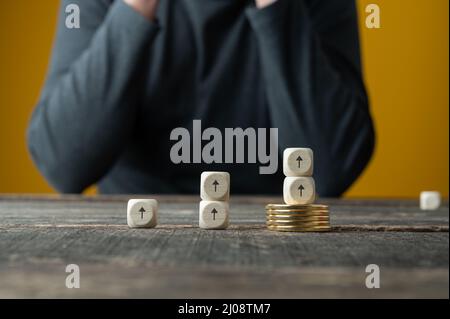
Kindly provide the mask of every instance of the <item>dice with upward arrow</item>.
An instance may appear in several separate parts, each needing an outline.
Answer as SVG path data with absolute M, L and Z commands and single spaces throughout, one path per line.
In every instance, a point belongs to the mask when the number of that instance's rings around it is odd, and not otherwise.
M 286 177 L 284 181 L 283 191 L 283 195 L 285 203 L 291 205 L 304 205 L 313 203 L 315 199 L 315 185 L 313 177 L 312 179 L 313 169 L 313 151 L 308 148 L 286 148 L 283 153 L 283 172 Z
M 287 177 L 284 179 L 283 192 L 283 197 L 286 204 L 295 205 L 301 205 L 310 204 L 314 202 L 315 198 L 315 185 L 313 177 Z
M 200 196 L 202 200 L 206 200 L 227 201 L 229 198 L 230 181 L 230 177 L 229 173 L 225 172 L 203 172 L 201 175 L 201 186 L 200 184 L 201 192 Z
M 308 148 L 286 148 L 283 153 L 283 172 L 285 176 L 313 176 L 313 151 Z
M 156 226 L 157 222 L 157 216 L 158 204 L 156 200 L 152 199 L 131 199 L 128 201 L 127 212 L 127 222 L 129 227 L 134 228 L 151 228 Z
M 229 204 L 228 204 L 230 189 L 230 175 L 226 172 L 202 172 L 200 180 L 200 193 L 201 201 L 199 207 L 199 227 L 206 229 L 224 229 L 228 227 L 229 219 L 228 217 L 229 213 Z
M 228 202 L 224 201 L 201 201 L 199 211 L 199 227 L 206 229 L 224 229 L 228 227 L 229 217 L 229 206 Z

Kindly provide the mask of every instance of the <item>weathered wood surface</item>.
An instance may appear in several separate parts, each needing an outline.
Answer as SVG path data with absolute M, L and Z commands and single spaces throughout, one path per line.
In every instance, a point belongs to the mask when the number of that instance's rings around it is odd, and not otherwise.
M 229 230 L 209 231 L 198 229 L 198 198 L 186 196 L 156 196 L 160 202 L 159 225 L 154 229 L 133 230 L 126 227 L 126 196 L 103 196 L 90 198 L 74 196 L 33 197 L 8 195 L 0 197 L 0 297 L 130 297 L 139 298 L 260 297 L 264 298 L 335 297 L 448 297 L 449 282 L 448 277 L 449 248 L 448 231 L 449 211 L 447 202 L 437 211 L 420 211 L 417 201 L 397 200 L 319 200 L 330 205 L 333 233 L 277 233 L 265 230 L 265 204 L 281 202 L 279 198 L 234 196 L 231 205 L 231 226 Z M 65 285 L 65 266 L 72 263 L 81 267 L 81 289 L 67 289 Z M 381 289 L 367 289 L 365 285 L 365 266 L 376 263 L 381 269 Z

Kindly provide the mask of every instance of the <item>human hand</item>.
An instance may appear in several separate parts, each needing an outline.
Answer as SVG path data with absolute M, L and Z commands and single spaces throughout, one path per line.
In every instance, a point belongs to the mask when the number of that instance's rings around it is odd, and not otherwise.
M 141 14 L 145 17 L 150 20 L 154 20 L 157 6 L 159 2 L 159 0 L 125 0 L 123 1 Z
M 270 5 L 279 0 L 255 0 L 257 8 L 261 9 Z

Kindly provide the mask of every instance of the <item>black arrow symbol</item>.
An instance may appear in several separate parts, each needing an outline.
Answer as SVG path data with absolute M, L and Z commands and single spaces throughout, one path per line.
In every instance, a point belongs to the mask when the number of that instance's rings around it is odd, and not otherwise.
M 143 214 L 145 211 L 145 210 L 142 206 L 139 210 L 139 211 L 141 214 L 141 219 L 143 219 Z
M 302 186 L 301 184 L 298 189 L 300 190 L 300 197 L 302 197 L 303 192 L 304 188 L 303 184 Z
M 302 159 L 303 160 L 301 156 L 299 155 L 296 159 L 297 162 L 298 160 L 298 168 L 300 168 L 301 164 Z
M 214 190 L 216 193 L 217 190 L 217 186 L 220 184 L 216 181 L 218 180 L 214 180 L 213 184 L 214 186 Z
M 213 220 L 215 220 L 215 217 L 218 212 L 217 211 L 214 207 L 213 210 L 212 209 L 211 214 L 213 214 Z

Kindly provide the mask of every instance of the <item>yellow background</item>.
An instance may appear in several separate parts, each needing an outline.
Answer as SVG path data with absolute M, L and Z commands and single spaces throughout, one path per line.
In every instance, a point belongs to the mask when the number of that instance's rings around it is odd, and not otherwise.
M 421 190 L 430 189 L 441 191 L 448 198 L 449 180 L 449 115 L 448 92 L 449 79 L 448 24 L 449 0 L 358 0 L 365 81 L 368 87 L 377 134 L 377 145 L 374 157 L 367 170 L 346 194 L 350 197 L 416 197 Z M 59 0 L 1 0 L 0 8 L 0 193 L 42 193 L 53 191 L 34 167 L 27 152 L 25 141 L 25 132 L 29 117 L 43 83 L 53 39 Z M 365 5 L 375 3 L 381 7 L 381 29 L 365 29 Z

